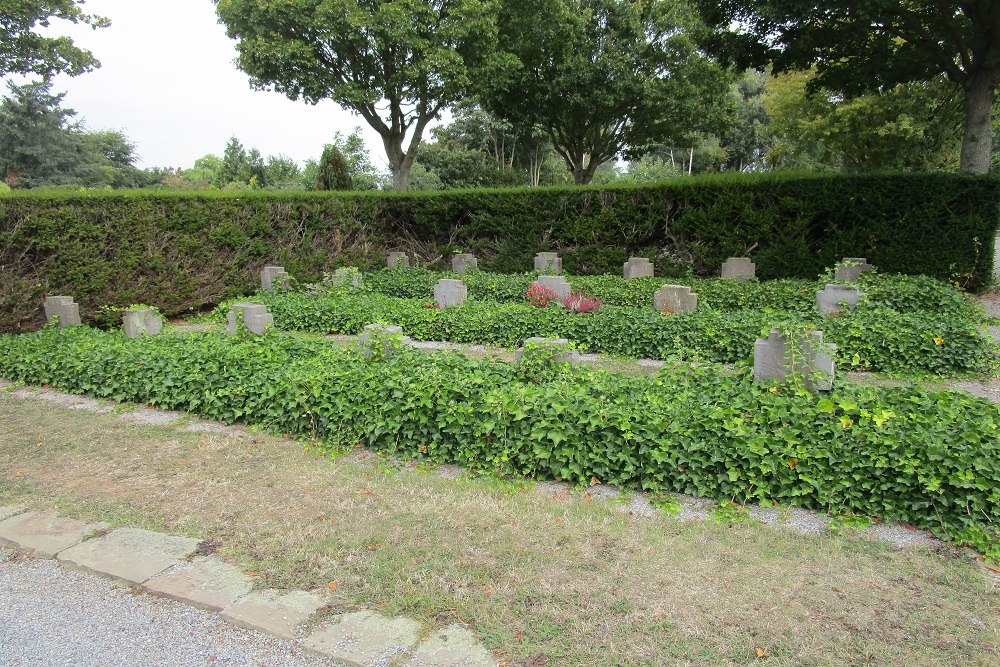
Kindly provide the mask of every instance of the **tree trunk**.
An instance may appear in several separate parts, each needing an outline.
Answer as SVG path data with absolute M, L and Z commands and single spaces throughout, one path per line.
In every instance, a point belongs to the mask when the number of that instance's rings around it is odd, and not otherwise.
M 413 161 L 402 148 L 403 136 L 390 134 L 382 136 L 388 164 L 392 178 L 394 190 L 401 191 L 407 190 L 409 182 L 410 171 Z
M 970 78 L 965 88 L 965 114 L 963 142 L 961 156 L 960 171 L 968 173 L 985 174 L 989 171 L 992 148 L 992 109 L 995 93 L 995 88 L 990 74 L 979 74 Z

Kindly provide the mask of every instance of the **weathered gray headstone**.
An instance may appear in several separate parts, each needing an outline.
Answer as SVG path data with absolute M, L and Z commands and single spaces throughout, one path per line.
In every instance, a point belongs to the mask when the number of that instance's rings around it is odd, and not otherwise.
M 995 237 L 994 250 L 994 268 L 993 272 L 996 282 L 1000 284 L 1000 230 Z
M 408 343 L 410 339 L 404 336 L 402 328 L 396 325 L 372 324 L 366 326 L 357 339 L 358 346 L 364 355 L 369 358 L 374 355 L 376 344 L 379 348 L 379 357 L 384 359 L 392 355 L 400 345 Z
M 126 337 L 131 338 L 138 338 L 144 335 L 150 335 L 154 336 L 160 334 L 163 324 L 162 318 L 154 311 L 150 309 L 141 309 L 137 310 L 126 311 L 123 316 L 123 326 Z
M 332 281 L 336 285 L 345 285 L 349 283 L 352 287 L 356 288 L 360 286 L 361 282 L 361 278 L 360 271 L 356 268 L 352 267 L 336 269 Z
M 387 267 L 390 269 L 409 268 L 410 264 L 408 255 L 403 252 L 389 252 L 387 259 Z
M 456 254 L 452 259 L 452 264 L 453 272 L 459 274 L 464 274 L 470 271 L 478 270 L 478 261 L 474 254 L 468 253 Z
M 558 338 L 558 339 L 539 337 L 533 337 L 525 340 L 523 345 L 515 353 L 515 363 L 519 364 L 526 353 L 530 355 L 535 354 L 542 354 L 551 355 L 554 360 L 560 363 L 568 363 L 574 365 L 580 362 L 580 352 L 571 348 L 567 339 Z
M 534 270 L 547 274 L 558 274 L 562 273 L 562 268 L 561 259 L 556 252 L 540 252 L 536 254 L 534 262 Z
M 870 271 L 874 268 L 872 265 L 868 264 L 866 258 L 849 258 L 845 257 L 836 267 L 835 276 L 835 280 L 847 282 L 853 282 L 858 281 L 863 273 Z
M 623 266 L 623 276 L 626 280 L 646 277 L 653 277 L 655 268 L 653 264 L 649 259 L 642 257 L 631 257 Z
M 857 287 L 837 284 L 827 284 L 823 290 L 817 292 L 816 298 L 817 308 L 821 314 L 833 314 L 845 309 L 844 303 L 847 310 L 854 310 L 857 306 L 861 294 Z
M 754 362 L 753 373 L 755 382 L 784 381 L 793 373 L 801 377 L 805 386 L 812 390 L 827 391 L 832 389 L 835 371 L 836 345 L 824 341 L 822 331 L 813 331 L 800 341 L 796 350 L 779 330 L 773 328 L 767 338 L 757 339 L 754 350 Z
M 546 288 L 554 292 L 560 300 L 570 297 L 572 293 L 571 285 L 565 279 L 560 276 L 546 275 L 541 275 L 535 280 L 533 284 Z
M 272 292 L 276 289 L 288 289 L 289 285 L 289 276 L 283 267 L 277 266 L 265 266 L 261 271 L 260 277 L 261 279 L 261 286 L 264 291 Z
M 235 334 L 238 329 L 238 324 L 241 318 L 248 331 L 257 335 L 263 335 L 268 328 L 273 327 L 273 317 L 268 311 L 265 305 L 249 303 L 240 303 L 234 305 L 228 314 L 227 328 L 228 334 Z
M 436 285 L 434 289 L 434 301 L 442 308 L 446 308 L 462 304 L 467 300 L 468 292 L 466 285 L 461 280 L 447 279 L 441 279 Z
M 79 307 L 70 296 L 53 296 L 45 298 L 44 307 L 46 321 L 50 321 L 53 317 L 57 318 L 59 327 L 68 327 L 81 326 L 82 322 L 79 312 Z
M 654 295 L 654 306 L 656 310 L 677 313 L 691 312 L 697 310 L 698 298 L 697 293 L 693 293 L 690 287 L 686 286 L 664 284 Z
M 725 279 L 734 279 L 742 282 L 755 277 L 756 266 L 748 257 L 729 257 L 722 266 L 721 273 L 721 277 Z

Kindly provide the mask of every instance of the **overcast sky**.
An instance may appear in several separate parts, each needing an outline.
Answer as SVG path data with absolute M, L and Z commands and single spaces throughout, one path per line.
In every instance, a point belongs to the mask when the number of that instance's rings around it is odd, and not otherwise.
M 92 51 L 102 63 L 101 69 L 75 77 L 57 77 L 52 91 L 68 93 L 64 105 L 77 111 L 89 130 L 121 129 L 136 145 L 142 167 L 163 166 L 190 167 L 196 158 L 211 152 L 221 156 L 229 136 L 237 136 L 246 148 L 257 147 L 264 155 L 284 154 L 300 162 L 317 158 L 336 130 L 346 134 L 360 125 L 374 164 L 386 165 L 379 136 L 359 118 L 329 101 L 313 106 L 301 101 L 294 102 L 277 93 L 250 90 L 247 76 L 235 68 L 235 44 L 217 21 L 212 0 L 86 0 L 84 10 L 110 18 L 112 26 L 98 30 L 67 24 L 54 25 L 52 31 L 72 36 L 76 43 Z

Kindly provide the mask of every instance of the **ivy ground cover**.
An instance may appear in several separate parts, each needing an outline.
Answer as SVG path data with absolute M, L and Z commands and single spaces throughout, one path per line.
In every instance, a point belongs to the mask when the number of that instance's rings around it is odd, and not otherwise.
M 595 479 L 625 488 L 792 505 L 906 521 L 989 550 L 996 544 L 1000 503 L 1000 407 L 960 393 L 841 385 L 831 394 L 818 396 L 789 385 L 755 385 L 747 373 L 724 373 L 712 366 L 668 365 L 655 377 L 636 377 L 544 364 L 513 365 L 491 360 L 474 361 L 452 353 L 428 354 L 402 349 L 388 359 L 367 359 L 357 351 L 277 332 L 260 337 L 213 334 L 171 335 L 136 340 L 94 329 L 46 329 L 34 334 L 0 337 L 0 376 L 18 381 L 186 411 L 229 422 L 240 421 L 319 440 L 336 449 L 362 444 L 379 451 L 498 473 L 587 484 Z
M 540 309 L 527 302 L 524 294 L 536 274 L 473 273 L 459 276 L 414 269 L 364 274 L 360 289 L 323 285 L 304 290 L 254 295 L 252 301 L 268 305 L 279 329 L 317 333 L 358 334 L 368 323 L 400 324 L 405 334 L 419 340 L 436 340 L 513 347 L 534 336 L 564 337 L 588 351 L 628 357 L 731 363 L 749 362 L 755 340 L 773 327 L 786 328 L 807 325 L 823 331 L 826 339 L 838 345 L 838 369 L 952 376 L 987 372 L 995 361 L 993 346 L 982 325 L 983 316 L 972 301 L 950 286 L 928 278 L 895 276 L 867 276 L 861 287 L 866 297 L 857 310 L 824 317 L 815 312 L 815 293 L 826 281 L 759 281 L 686 280 L 700 294 L 697 312 L 680 314 L 660 313 L 653 308 L 653 294 L 663 283 L 662 279 L 625 280 L 609 276 L 568 278 L 575 289 L 605 302 L 596 312 L 580 313 L 554 305 Z M 433 286 L 440 277 L 460 277 L 469 287 L 470 299 L 463 305 L 442 310 L 433 307 Z M 223 320 L 231 302 L 221 304 L 215 315 Z

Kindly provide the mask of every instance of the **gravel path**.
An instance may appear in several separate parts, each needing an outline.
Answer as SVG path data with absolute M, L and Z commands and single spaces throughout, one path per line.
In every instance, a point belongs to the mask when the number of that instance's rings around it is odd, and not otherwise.
M 194 609 L 178 603 L 119 587 L 104 579 L 68 570 L 53 561 L 16 557 L 9 551 L 0 550 L 0 663 L 6 667 L 121 667 L 284 666 L 337 667 L 337 663 L 305 653 L 298 645 L 232 626 L 215 614 Z

